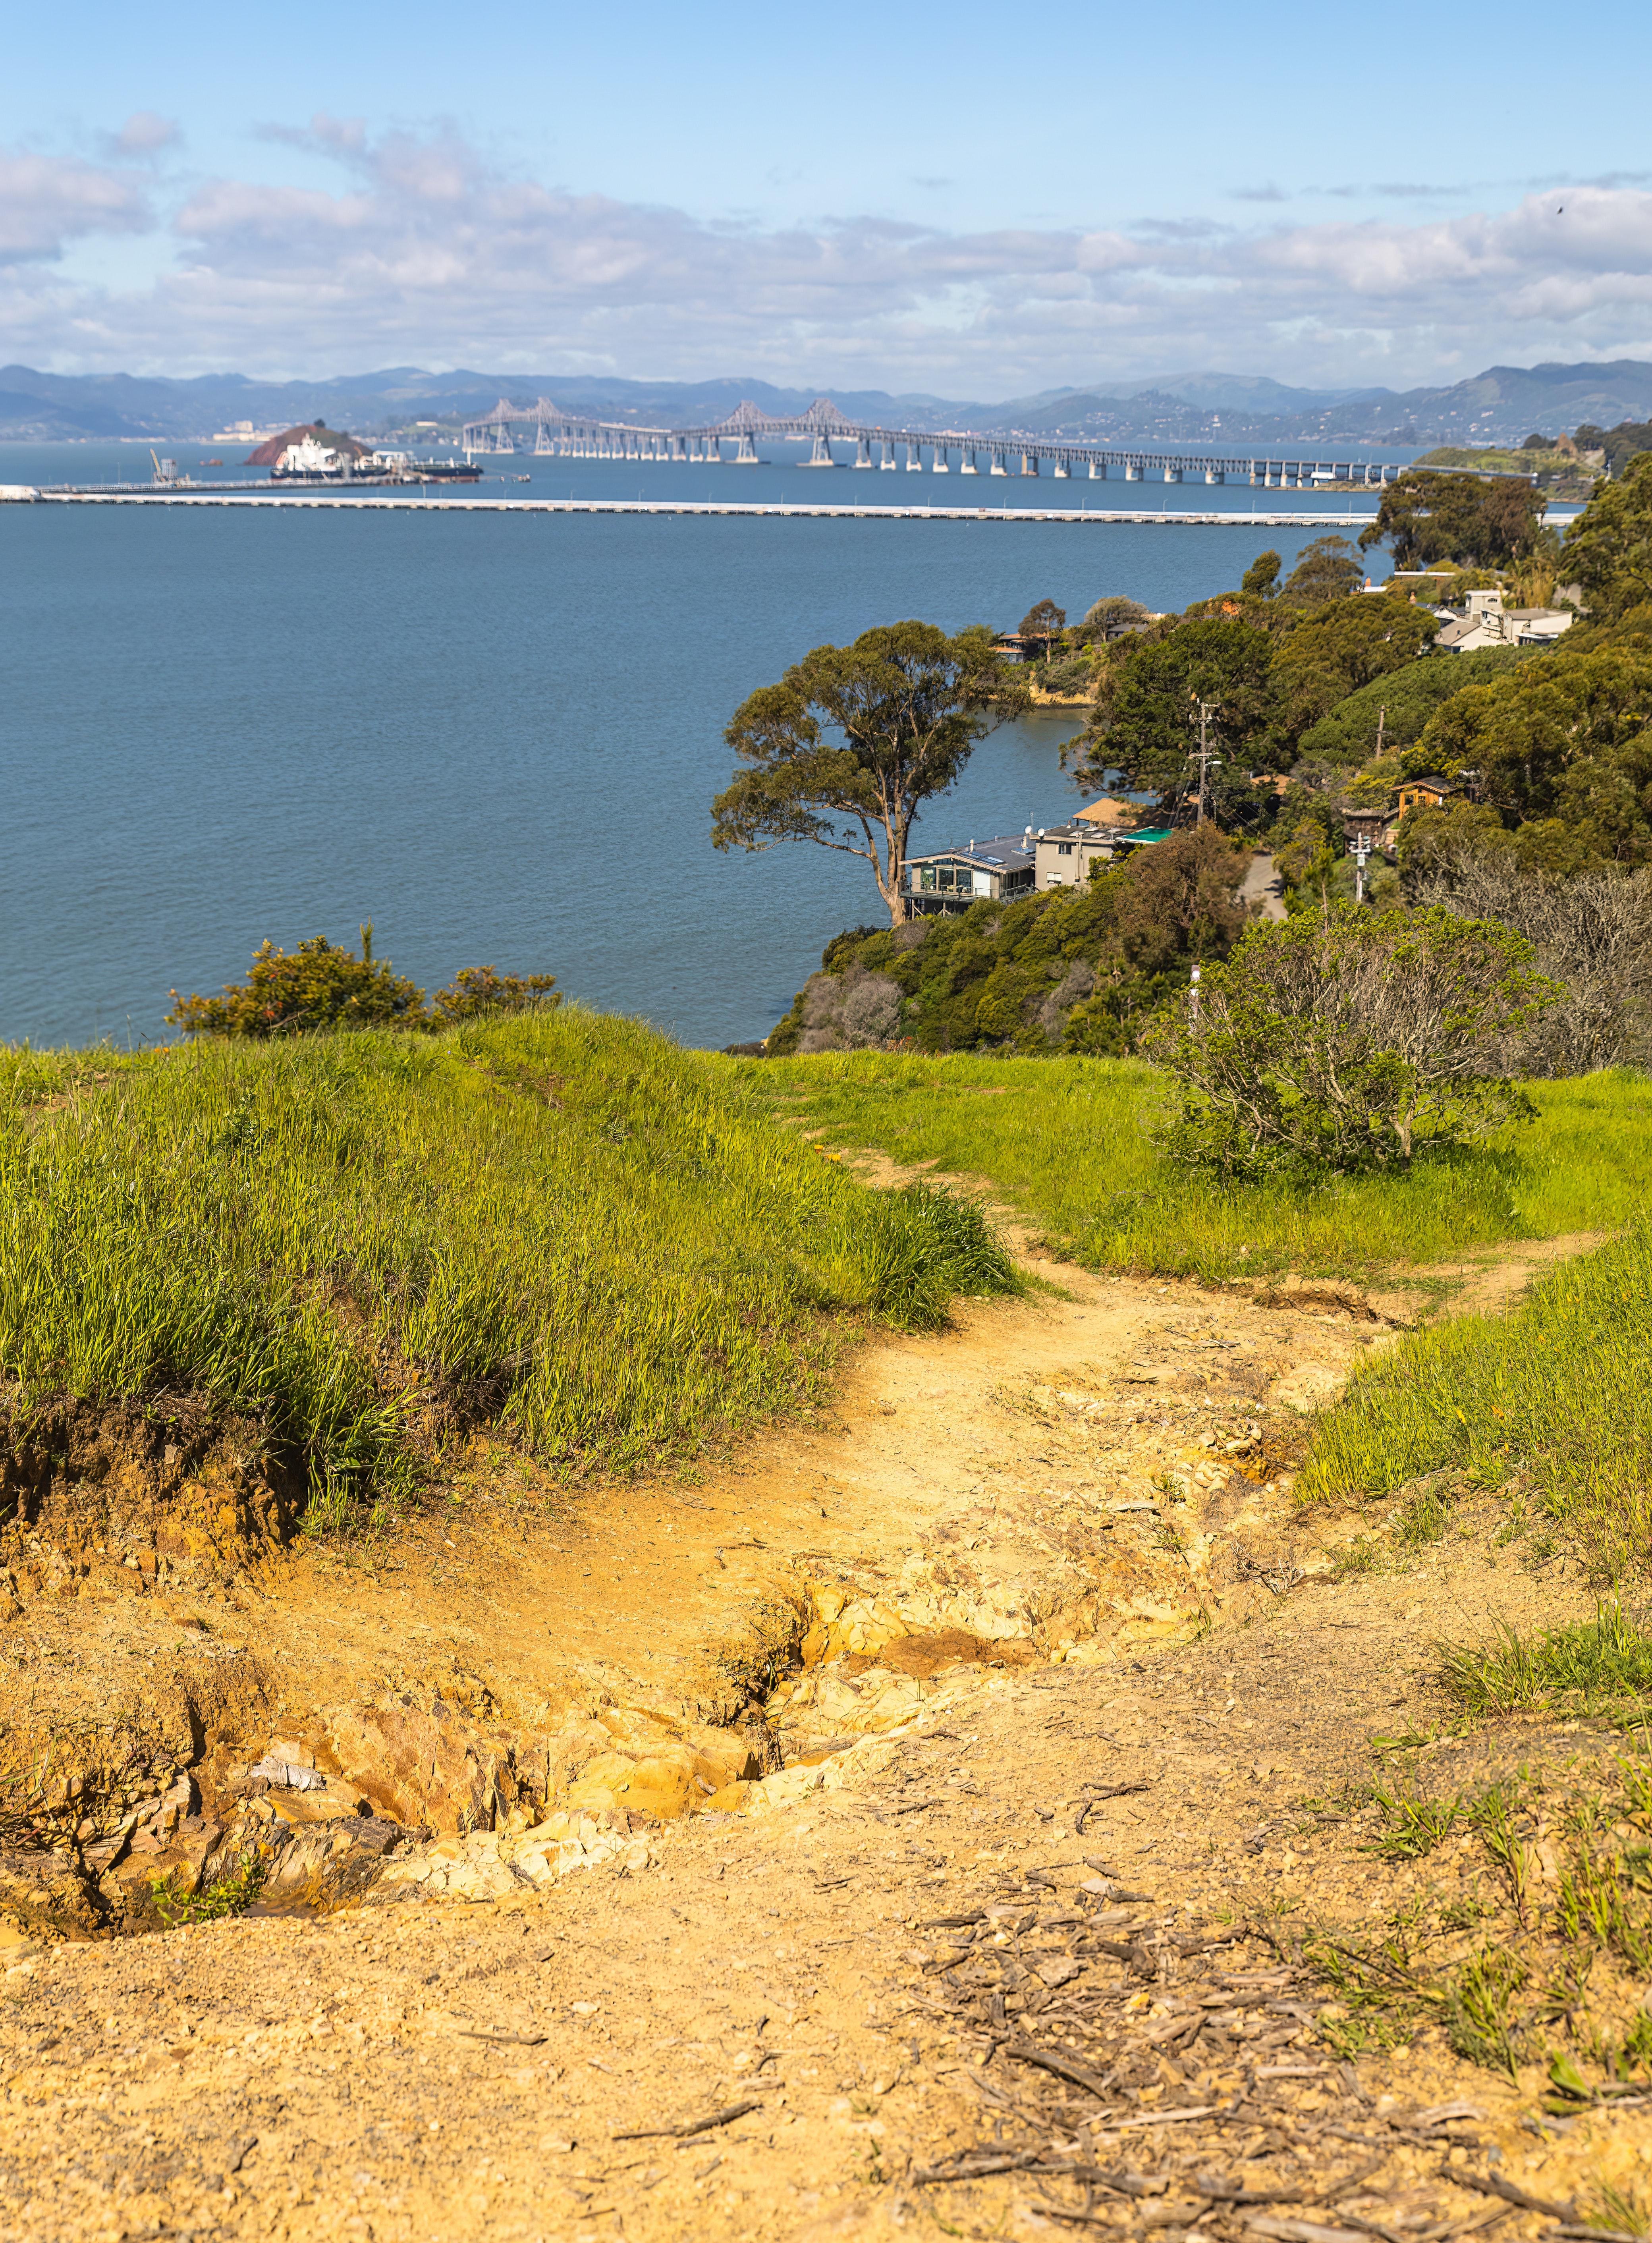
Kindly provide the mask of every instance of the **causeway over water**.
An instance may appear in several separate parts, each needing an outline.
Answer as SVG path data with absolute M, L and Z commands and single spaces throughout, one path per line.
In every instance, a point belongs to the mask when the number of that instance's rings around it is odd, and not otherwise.
M 1361 528 L 1376 519 L 1373 512 L 1305 510 L 943 507 L 668 500 L 506 498 L 293 489 L 249 491 L 240 486 L 227 488 L 27 490 L 27 498 L 39 503 L 300 509 L 569 515 L 694 515 L 876 519 L 973 522 L 1217 525 L 1247 528 L 1315 528 L 1325 531 Z

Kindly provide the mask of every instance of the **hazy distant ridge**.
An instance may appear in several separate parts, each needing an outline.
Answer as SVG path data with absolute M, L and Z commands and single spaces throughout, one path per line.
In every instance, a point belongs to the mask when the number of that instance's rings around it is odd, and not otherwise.
M 1394 392 L 1380 387 L 1340 391 L 1293 387 L 1264 376 L 1201 372 L 1049 391 L 996 403 L 839 388 L 828 391 L 849 417 L 888 426 L 1022 429 L 1113 442 L 1217 443 L 1223 448 L 1459 442 L 1517 443 L 1528 433 L 1652 417 L 1652 363 L 1629 360 L 1518 368 L 1496 366 L 1454 386 Z M 0 369 L 0 439 L 138 438 L 199 441 L 238 419 L 284 426 L 314 418 L 362 433 L 401 429 L 419 418 L 451 424 L 489 409 L 501 394 L 524 404 L 541 395 L 613 419 L 669 426 L 719 420 L 745 396 L 778 413 L 803 410 L 819 390 L 781 387 L 749 377 L 693 383 L 394 368 L 318 381 L 264 382 L 233 374 L 176 379 L 117 375 L 64 376 L 11 365 Z

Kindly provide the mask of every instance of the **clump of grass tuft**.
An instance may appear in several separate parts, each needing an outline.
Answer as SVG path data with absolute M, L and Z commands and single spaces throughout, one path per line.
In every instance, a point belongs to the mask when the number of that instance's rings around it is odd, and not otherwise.
M 166 1929 L 241 1916 L 257 1899 L 267 1878 L 267 1864 L 253 1856 L 243 1856 L 233 1873 L 223 1874 L 192 1891 L 185 1891 L 169 1877 L 151 1880 L 151 1893 L 157 1914 Z
M 1370 1849 L 1390 1861 L 1415 1859 L 1434 1849 L 1449 1834 L 1460 1815 L 1461 1802 L 1457 1798 L 1441 1799 L 1390 1790 L 1374 1786 L 1372 1795 L 1382 1816 L 1384 1828 Z
M 1601 1602 L 1593 1620 L 1525 1637 L 1507 1624 L 1499 1622 L 1489 1642 L 1439 1646 L 1436 1677 L 1459 1711 L 1473 1718 L 1523 1711 L 1563 1709 L 1641 1720 L 1652 1696 L 1652 1637 L 1630 1619 L 1618 1600 Z
M 24 1412 L 61 1398 L 131 1403 L 185 1393 L 209 1413 L 251 1415 L 309 1466 L 313 1526 L 335 1526 L 415 1490 L 446 1439 L 485 1423 L 566 1474 L 633 1471 L 691 1456 L 711 1437 L 820 1398 L 847 1317 L 932 1329 L 954 1290 L 1011 1290 L 1016 1276 L 978 1207 L 937 1191 L 880 1195 L 776 1126 L 711 1055 L 683 1051 L 642 1025 L 566 1007 L 417 1039 L 367 1031 L 254 1043 L 210 1042 L 120 1057 L 0 1052 L 0 1371 Z
M 1445 2027 L 1453 2049 L 1467 2060 L 1517 2080 L 1520 2027 L 1514 2013 L 1514 1999 L 1527 1982 L 1527 1970 L 1519 1958 L 1504 1950 L 1488 1948 L 1463 1965 L 1447 1990 L 1444 2008 Z
M 1410 1547 L 1420 1547 L 1443 1539 L 1449 1529 L 1451 1519 L 1450 1507 L 1440 1488 L 1431 1484 L 1420 1489 L 1403 1504 L 1393 1524 L 1397 1540 Z
M 908 1330 L 936 1329 L 947 1322 L 950 1300 L 958 1294 L 1003 1294 L 1020 1290 L 1022 1280 L 978 1201 L 920 1182 L 882 1196 L 877 1205 L 869 1249 L 871 1304 L 875 1312 Z
M 1509 1314 L 1467 1316 L 1412 1335 L 1395 1351 L 1365 1367 L 1321 1423 L 1298 1488 L 1302 1499 L 1359 1500 L 1391 1493 L 1409 1480 L 1450 1467 L 1488 1487 L 1519 1475 L 1534 1488 L 1531 1506 L 1578 1526 L 1603 1577 L 1615 1579 L 1652 1551 L 1652 1382 L 1645 1374 L 1652 1347 L 1652 1227 L 1643 1222 L 1622 1239 L 1551 1273 Z

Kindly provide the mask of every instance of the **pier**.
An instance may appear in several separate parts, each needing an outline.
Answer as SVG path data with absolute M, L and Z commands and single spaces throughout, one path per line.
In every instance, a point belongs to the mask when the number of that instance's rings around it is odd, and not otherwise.
M 1376 520 L 1373 513 L 1332 510 L 1243 509 L 957 507 L 703 501 L 446 497 L 336 490 L 183 490 L 172 487 L 73 490 L 0 487 L 0 497 L 33 503 L 182 508 L 233 507 L 266 510 L 340 509 L 365 513 L 416 510 L 453 514 L 477 511 L 519 515 L 662 515 L 910 520 L 954 522 L 1111 523 L 1357 529 Z
M 527 408 L 502 399 L 491 413 L 464 427 L 461 446 L 467 455 L 516 453 L 520 434 L 535 455 L 600 458 L 634 463 L 724 464 L 725 444 L 733 448 L 726 464 L 757 465 L 759 439 L 811 442 L 807 468 L 922 471 L 927 452 L 930 473 L 1070 478 L 1218 484 L 1232 482 L 1271 488 L 1381 488 L 1404 472 L 1399 463 L 1200 454 L 1114 448 L 1022 433 L 918 430 L 853 423 L 828 399 L 819 399 L 800 416 L 772 416 L 746 401 L 721 423 L 672 429 L 637 427 L 568 412 L 543 396 Z M 853 460 L 838 460 L 833 443 L 855 447 Z

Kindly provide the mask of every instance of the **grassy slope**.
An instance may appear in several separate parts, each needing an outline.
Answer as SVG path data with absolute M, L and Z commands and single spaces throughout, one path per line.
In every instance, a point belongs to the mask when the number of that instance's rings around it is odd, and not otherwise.
M 1159 1080 L 1140 1062 L 1097 1060 L 1012 1060 L 858 1053 L 738 1064 L 759 1096 L 824 1128 L 829 1143 L 878 1147 L 902 1162 L 986 1178 L 1087 1266 L 1192 1275 L 1214 1281 L 1285 1266 L 1311 1273 L 1366 1272 L 1399 1263 L 1425 1263 L 1495 1242 L 1613 1227 L 1631 1218 L 1642 1201 L 1641 1171 L 1652 1112 L 1652 1083 L 1638 1076 L 1608 1074 L 1531 1086 L 1541 1119 L 1489 1148 L 1402 1178 L 1338 1181 L 1314 1189 L 1229 1189 L 1161 1162 L 1149 1140 Z
M 1652 1236 L 1643 1222 L 1610 1244 L 1553 1272 L 1508 1314 L 1458 1318 L 1414 1335 L 1364 1370 L 1322 1425 L 1302 1485 L 1303 1496 L 1351 1499 L 1386 1495 L 1423 1473 L 1452 1467 L 1487 1485 L 1521 1480 L 1536 1509 L 1581 1528 L 1601 1573 L 1614 1576 L 1644 1560 L 1652 1540 Z
M 418 1040 L 366 1034 L 269 1045 L 206 1044 L 131 1055 L 0 1053 L 0 1384 L 23 1408 L 56 1399 L 187 1397 L 190 1408 L 251 1411 L 307 1456 L 315 1485 L 338 1506 L 354 1492 L 409 1484 L 432 1440 L 457 1425 L 492 1421 L 567 1469 L 635 1467 L 814 1396 L 835 1349 L 827 1310 L 933 1323 L 954 1283 L 992 1290 L 1005 1276 L 952 1212 L 873 1192 L 771 1123 L 708 1055 L 684 1053 L 641 1027 L 569 1008 Z

